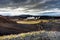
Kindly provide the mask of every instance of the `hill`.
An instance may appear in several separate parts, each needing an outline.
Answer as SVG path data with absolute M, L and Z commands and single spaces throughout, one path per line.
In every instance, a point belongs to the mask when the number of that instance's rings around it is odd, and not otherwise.
M 0 16 L 0 23 L 17 23 L 13 21 L 12 21 L 6 17 L 2 16 Z
M 20 21 L 18 21 L 19 23 L 16 23 L 15 21 L 13 21 L 11 19 L 3 16 L 0 16 L 0 35 L 20 34 L 19 33 L 26 33 L 26 32 L 31 32 L 32 31 L 46 30 L 46 31 L 60 31 L 60 29 L 59 29 L 60 27 L 59 26 L 60 26 L 60 23 L 59 23 L 60 22 L 59 19 L 56 19 L 57 21 L 54 21 L 53 19 L 46 21 L 44 19 L 41 21 L 40 18 L 39 21 L 34 19 L 34 20 L 23 20 L 22 21 L 20 20 Z M 22 24 L 21 22 L 23 22 Z M 34 20 L 35 20 L 35 21 Z M 52 22 L 53 21 L 53 22 Z
M 3 16 L 0 16 L 0 35 L 4 35 L 15 34 L 27 32 L 33 31 L 37 31 L 39 29 L 35 29 L 37 28 L 36 24 L 31 25 L 33 24 L 19 24 L 13 21 L 12 21 L 9 19 Z

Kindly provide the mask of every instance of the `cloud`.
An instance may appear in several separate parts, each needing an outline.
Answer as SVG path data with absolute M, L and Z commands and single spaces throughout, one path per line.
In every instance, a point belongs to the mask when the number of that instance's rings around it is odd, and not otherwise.
M 17 15 L 16 13 L 20 14 L 24 13 L 27 14 L 30 13 L 28 14 L 34 13 L 32 14 L 37 13 L 50 12 L 54 11 L 53 12 L 55 11 L 58 12 L 60 11 L 60 0 L 0 0 L 0 12 L 6 12 L 15 13 Z
M 26 7 L 30 9 L 30 8 L 33 9 L 40 9 L 43 8 L 41 9 L 46 8 L 50 7 L 48 8 L 52 7 L 50 8 L 57 6 L 55 5 L 59 5 L 60 4 L 59 0 L 0 0 L 0 7 L 3 7 L 1 6 L 6 7 L 16 7 L 14 8 L 21 7 Z

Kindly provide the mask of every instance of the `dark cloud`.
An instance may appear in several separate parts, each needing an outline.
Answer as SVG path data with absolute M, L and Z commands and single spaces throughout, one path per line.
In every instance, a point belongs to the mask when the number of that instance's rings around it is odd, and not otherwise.
M 28 0 L 10 0 L 13 1 L 14 3 L 18 3 L 25 2 Z
M 0 8 L 5 7 L 12 7 L 13 8 L 24 7 L 29 8 L 26 10 L 35 9 L 40 9 L 38 10 L 43 9 L 44 10 L 45 8 L 45 10 L 53 8 L 60 8 L 60 0 L 0 0 Z
M 41 9 L 46 10 L 54 8 L 60 8 L 60 0 L 50 0 L 52 1 L 48 1 L 46 2 L 41 4 L 37 4 L 37 5 L 31 8 L 28 9 Z

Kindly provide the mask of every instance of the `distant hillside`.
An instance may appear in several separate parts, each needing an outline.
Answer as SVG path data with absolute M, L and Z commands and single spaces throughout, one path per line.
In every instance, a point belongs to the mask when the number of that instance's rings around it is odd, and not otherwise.
M 20 15 L 18 16 L 6 16 L 7 18 L 14 19 L 26 19 L 28 17 L 33 17 L 37 18 L 42 19 L 60 19 L 60 16 L 55 16 L 43 15 Z M 39 18 L 39 17 L 40 17 L 41 18 Z

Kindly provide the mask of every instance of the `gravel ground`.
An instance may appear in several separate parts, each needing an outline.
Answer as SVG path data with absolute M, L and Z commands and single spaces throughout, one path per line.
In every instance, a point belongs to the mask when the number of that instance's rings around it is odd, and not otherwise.
M 18 34 L 16 35 L 12 35 L 2 36 L 1 35 L 0 40 L 60 40 L 60 32 L 54 31 L 37 31 L 35 32 L 31 32 Z

